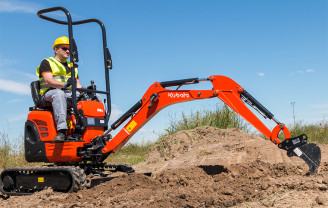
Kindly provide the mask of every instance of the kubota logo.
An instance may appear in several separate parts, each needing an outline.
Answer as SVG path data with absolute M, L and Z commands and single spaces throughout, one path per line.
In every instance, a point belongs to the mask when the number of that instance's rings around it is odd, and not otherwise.
M 188 93 L 179 93 L 175 92 L 177 93 L 168 93 L 168 97 L 173 98 L 189 98 L 190 97 Z
M 97 108 L 97 112 L 105 112 L 101 109 Z

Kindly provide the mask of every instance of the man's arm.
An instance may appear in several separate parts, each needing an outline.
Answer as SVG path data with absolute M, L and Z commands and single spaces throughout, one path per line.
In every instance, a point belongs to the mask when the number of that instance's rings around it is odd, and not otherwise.
M 58 81 L 54 79 L 52 73 L 43 73 L 42 76 L 44 80 L 46 85 L 53 88 L 64 88 L 64 84 L 66 83 Z
M 53 78 L 52 73 L 43 73 L 42 75 L 44 79 L 46 85 L 53 88 L 62 88 L 66 87 L 63 85 L 66 83 L 58 81 Z M 76 84 L 77 88 L 82 88 L 84 87 L 80 84 L 79 79 L 76 79 Z

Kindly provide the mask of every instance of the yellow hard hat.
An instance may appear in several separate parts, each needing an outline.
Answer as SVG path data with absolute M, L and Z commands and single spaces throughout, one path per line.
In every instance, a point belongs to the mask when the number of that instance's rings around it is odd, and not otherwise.
M 58 38 L 54 41 L 53 50 L 55 46 L 58 45 L 63 45 L 61 44 L 65 45 L 63 44 L 68 45 L 69 45 L 69 38 L 65 37 L 67 36 L 63 36 Z

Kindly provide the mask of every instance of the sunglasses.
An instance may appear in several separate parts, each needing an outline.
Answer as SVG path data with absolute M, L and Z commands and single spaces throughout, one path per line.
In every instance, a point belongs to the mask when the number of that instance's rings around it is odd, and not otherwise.
M 64 51 L 66 51 L 70 49 L 66 47 L 59 47 Z

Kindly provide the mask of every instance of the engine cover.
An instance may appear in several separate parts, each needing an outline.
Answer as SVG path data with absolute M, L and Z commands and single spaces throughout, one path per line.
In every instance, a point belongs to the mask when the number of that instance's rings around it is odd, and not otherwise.
M 85 117 L 94 118 L 104 118 L 105 116 L 105 111 L 103 103 L 96 101 L 79 101 L 77 106 L 78 110 L 82 110 Z

